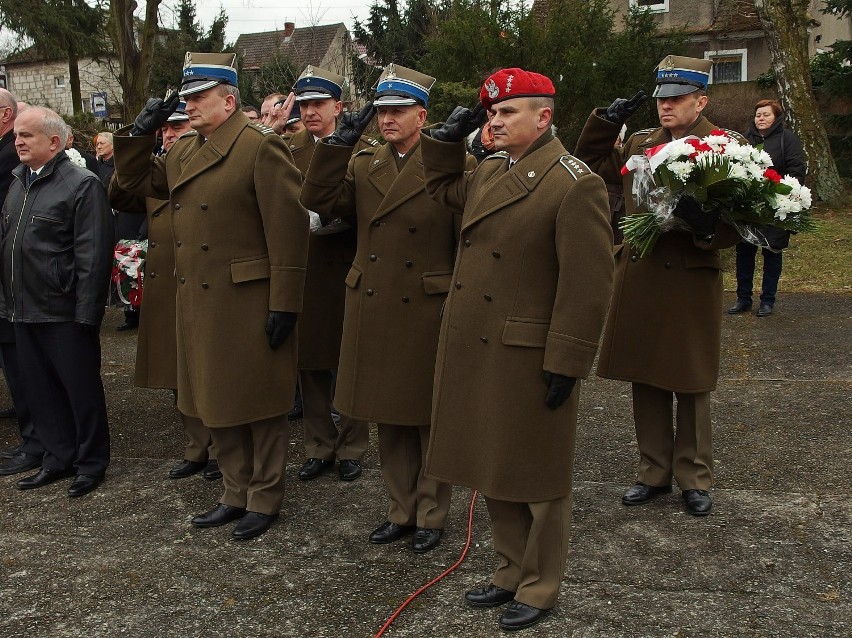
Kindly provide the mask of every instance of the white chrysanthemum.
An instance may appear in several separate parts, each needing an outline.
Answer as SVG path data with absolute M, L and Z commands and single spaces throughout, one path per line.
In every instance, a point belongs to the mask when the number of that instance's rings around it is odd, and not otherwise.
M 744 180 L 748 179 L 749 174 L 746 168 L 743 164 L 739 163 L 731 162 L 729 166 L 729 177 L 735 179 L 740 180 Z
M 65 151 L 71 163 L 77 166 L 82 168 L 86 168 L 86 164 L 85 160 L 79 152 L 75 148 L 70 148 Z
M 754 162 L 747 162 L 743 164 L 748 174 L 752 179 L 757 180 L 763 180 L 765 172 L 766 169 L 760 165 Z
M 751 158 L 752 147 L 748 146 L 744 146 L 732 139 L 726 146 L 723 154 L 728 158 L 734 161 L 749 161 Z
M 691 155 L 695 149 L 689 144 L 681 140 L 675 140 L 668 144 L 667 143 L 665 150 L 660 152 L 665 152 L 667 157 L 672 158 L 677 158 Z
M 753 160 L 764 168 L 768 168 L 772 166 L 773 162 L 771 157 L 766 151 L 762 150 L 755 149 L 755 153 L 753 155 Z
M 696 165 L 688 161 L 672 161 L 667 164 L 667 166 L 681 182 L 686 182 Z
M 704 138 L 701 141 L 708 145 L 716 152 L 721 153 L 730 140 L 727 136 L 719 135 L 709 135 Z

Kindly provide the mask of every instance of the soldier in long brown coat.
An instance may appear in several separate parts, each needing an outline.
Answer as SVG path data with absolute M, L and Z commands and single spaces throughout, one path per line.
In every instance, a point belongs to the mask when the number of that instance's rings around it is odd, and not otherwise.
M 677 480 L 688 512 L 698 516 L 709 514 L 712 504 L 708 491 L 714 481 L 710 408 L 710 392 L 716 388 L 720 356 L 722 293 L 722 265 L 718 249 L 734 245 L 740 237 L 727 224 L 717 224 L 718 214 L 691 213 L 690 198 L 683 197 L 675 214 L 684 217 L 694 232 L 675 230 L 662 234 L 650 255 L 640 258 L 627 243 L 616 248 L 616 284 L 597 369 L 599 376 L 632 382 L 634 419 L 641 460 L 636 484 L 627 489 L 621 501 L 626 505 L 639 505 L 671 490 L 672 476 Z M 686 135 L 704 137 L 716 127 L 700 114 L 707 104 L 706 88 L 712 62 L 676 56 L 667 56 L 658 69 L 655 97 L 662 127 L 633 133 L 620 151 L 613 151 L 613 144 L 624 121 L 638 106 L 640 100 L 617 100 L 607 109 L 598 109 L 590 116 L 578 142 L 576 154 L 612 184 L 623 184 L 624 193 L 632 192 L 633 172 L 621 176 L 620 169 L 628 157 Z M 626 214 L 634 214 L 638 208 L 631 197 L 626 197 Z M 673 397 L 677 397 L 676 434 L 672 421 Z
M 188 54 L 180 97 L 185 97 L 190 121 L 197 134 L 182 137 L 165 157 L 151 158 L 154 131 L 174 105 L 151 99 L 132 127 L 116 136 L 118 184 L 127 191 L 170 200 L 177 280 L 178 409 L 199 419 L 211 430 L 226 488 L 218 506 L 192 520 L 196 527 L 215 527 L 241 518 L 231 537 L 244 540 L 264 533 L 278 515 L 283 498 L 289 427 L 286 416 L 294 401 L 297 360 L 295 326 L 296 314 L 301 310 L 308 242 L 308 214 L 297 200 L 301 180 L 283 140 L 270 129 L 250 123 L 240 109 L 233 54 Z
M 351 224 L 338 221 L 322 228 L 313 223 L 310 239 L 303 311 L 300 320 L 299 343 L 299 368 L 306 460 L 298 472 L 300 480 L 312 480 L 339 461 L 339 477 L 343 480 L 355 480 L 362 474 L 361 463 L 369 443 L 369 430 L 367 422 L 342 415 L 338 431 L 331 414 L 335 372 L 338 366 L 344 311 L 345 278 L 354 260 L 356 244 L 356 230 Z M 308 66 L 298 79 L 294 90 L 304 130 L 285 138 L 297 167 L 303 175 L 307 172 L 319 139 L 332 135 L 342 108 L 341 96 L 344 77 L 320 67 Z M 352 152 L 378 144 L 364 138 L 357 143 Z
M 491 111 L 495 145 L 500 152 L 486 158 L 474 172 L 465 172 L 462 141 L 478 122 L 468 109 L 457 109 L 447 122 L 422 140 L 427 191 L 443 206 L 464 206 L 460 242 L 438 346 L 427 476 L 482 491 L 491 517 L 494 547 L 501 561 L 489 584 L 466 593 L 465 598 L 474 607 L 492 607 L 511 602 L 498 621 L 504 630 L 522 629 L 537 623 L 556 602 L 569 548 L 572 474 L 580 378 L 585 378 L 591 369 L 611 292 L 613 266 L 607 192 L 603 181 L 567 152 L 551 134 L 554 88 L 548 77 L 515 68 L 498 71 L 486 81 L 480 94 L 482 105 Z
M 419 131 L 425 122 L 428 93 L 435 79 L 406 68 L 388 64 L 376 92 L 379 128 L 388 143 L 379 148 L 368 148 L 352 156 L 352 150 L 376 109 L 370 104 L 361 113 L 344 115 L 336 133 L 318 144 L 302 190 L 302 204 L 326 218 L 341 216 L 357 221 L 357 249 L 354 263 L 346 278 L 345 316 L 335 401 L 338 410 L 349 417 L 377 423 L 382 476 L 391 500 L 387 520 L 370 534 L 370 543 L 387 544 L 415 531 L 412 547 L 416 553 L 428 552 L 439 544 L 450 505 L 451 486 L 424 476 L 423 469 L 428 441 L 435 356 L 442 308 L 451 281 L 452 265 L 457 240 L 454 211 L 431 200 L 424 190 Z
M 121 189 L 113 175 L 108 190 L 112 208 L 130 212 L 145 212 L 147 216 L 148 251 L 146 256 L 144 293 L 140 313 L 134 383 L 140 387 L 177 390 L 177 352 L 175 322 L 176 281 L 174 277 L 175 259 L 169 216 L 171 211 L 168 200 L 140 197 Z M 200 472 L 209 480 L 222 478 L 212 447 L 211 431 L 197 418 L 180 413 L 187 440 L 182 461 L 169 471 L 169 477 L 175 479 L 185 478 Z M 185 103 L 180 103 L 177 110 L 170 116 L 161 129 L 163 140 L 163 153 L 168 152 L 180 136 L 192 130 L 185 109 Z

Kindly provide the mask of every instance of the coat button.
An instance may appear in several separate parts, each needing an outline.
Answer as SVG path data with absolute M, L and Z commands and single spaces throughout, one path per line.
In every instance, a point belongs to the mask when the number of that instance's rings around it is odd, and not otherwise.
M 405 303 L 409 303 L 410 300 L 409 297 L 405 296 L 402 297 L 402 302 Z
M 671 262 L 666 262 L 664 265 L 665 268 L 667 269 L 671 269 L 672 265 Z
M 369 258 L 371 262 L 376 262 L 378 258 L 375 254 L 371 254 Z
M 206 203 L 202 203 L 200 207 L 201 207 L 202 210 L 208 210 L 208 204 Z
M 485 336 L 483 336 L 479 339 L 484 343 L 488 343 L 488 338 Z
M 209 246 L 206 244 L 202 244 L 201 247 L 202 250 L 205 251 L 209 250 Z
M 154 241 L 150 242 L 150 248 L 152 248 L 156 247 L 156 242 L 152 242 Z
M 156 273 L 152 271 L 149 275 L 151 279 L 156 277 Z
M 378 220 L 376 220 L 372 222 L 372 225 L 375 227 L 379 227 L 381 224 L 382 223 Z
M 492 256 L 499 259 L 501 256 L 500 252 L 496 251 L 492 251 Z
M 209 284 L 207 282 L 203 282 L 201 285 L 201 286 L 203 289 L 207 289 L 209 288 Z
M 416 226 L 411 226 L 407 229 L 412 233 L 416 233 L 417 229 Z
M 470 247 L 471 245 L 471 241 L 468 239 L 467 238 L 464 242 L 465 247 Z
M 457 289 L 461 289 L 462 287 L 462 283 L 459 281 L 458 280 L 455 284 L 455 288 Z
M 182 242 L 180 240 L 176 241 L 176 247 L 180 247 L 182 246 Z
M 374 294 L 374 290 L 370 288 L 369 290 L 368 288 L 366 292 L 367 296 L 373 296 Z
M 175 203 L 174 206 L 174 210 L 180 210 L 181 206 L 179 203 Z
M 413 267 L 413 262 L 409 260 L 408 259 L 405 263 L 405 267 L 409 268 Z
M 181 277 L 179 280 L 181 284 L 185 284 L 186 281 L 184 277 Z
M 636 255 L 632 255 L 630 259 L 631 259 L 632 262 L 634 262 L 638 261 L 638 256 Z
M 484 298 L 487 302 L 491 302 L 492 300 L 492 296 L 488 294 L 486 294 L 485 293 Z

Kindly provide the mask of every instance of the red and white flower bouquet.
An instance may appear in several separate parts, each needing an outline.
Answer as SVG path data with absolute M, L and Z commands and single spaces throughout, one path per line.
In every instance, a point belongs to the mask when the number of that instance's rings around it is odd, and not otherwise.
M 633 197 L 640 212 L 623 218 L 620 223 L 626 241 L 642 256 L 649 254 L 660 235 L 675 228 L 689 229 L 673 212 L 679 199 L 685 195 L 693 198 L 704 211 L 721 210 L 721 220 L 736 228 L 743 239 L 753 244 L 768 247 L 768 243 L 760 230 L 759 226 L 771 226 L 795 232 L 810 232 L 816 229 L 810 214 L 811 192 L 792 177 L 782 177 L 771 168 L 772 160 L 764 150 L 738 141 L 722 130 L 715 130 L 703 138 L 690 136 L 649 149 L 642 155 L 635 155 L 629 158 L 621 173 L 634 172 Z
M 112 275 L 112 280 L 122 303 L 127 304 L 133 308 L 137 308 L 141 305 L 144 283 L 144 265 L 149 241 L 121 240 L 115 245 Z

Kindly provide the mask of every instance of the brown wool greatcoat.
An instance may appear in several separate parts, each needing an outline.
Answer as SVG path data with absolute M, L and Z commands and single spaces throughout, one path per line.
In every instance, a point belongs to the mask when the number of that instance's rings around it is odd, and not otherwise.
M 174 275 L 175 263 L 169 216 L 171 210 L 168 201 L 152 198 L 142 198 L 120 189 L 114 175 L 109 186 L 110 204 L 115 209 L 131 212 L 144 209 L 147 213 L 148 229 L 148 248 L 145 261 L 145 276 L 137 344 L 134 384 L 141 387 L 177 389 L 177 353 L 175 323 L 175 307 L 176 281 Z
M 178 407 L 182 413 L 200 418 L 208 427 L 229 427 L 281 416 L 292 408 L 296 376 L 297 338 L 295 331 L 276 351 L 270 348 L 265 328 L 269 311 L 301 312 L 308 241 L 308 214 L 298 202 L 300 176 L 282 139 L 265 127 L 254 125 L 238 110 L 205 141 L 197 134 L 183 135 L 164 157 L 152 158 L 153 136 L 129 137 L 125 128 L 115 135 L 116 174 L 120 187 L 140 195 L 170 200 L 177 281 L 177 324 Z
M 308 260 L 303 307 L 299 323 L 299 370 L 328 370 L 337 368 L 342 336 L 345 298 L 345 279 L 353 263 L 356 247 L 356 230 L 354 225 L 349 229 L 333 234 L 310 234 Z M 287 143 L 295 164 L 304 178 L 310 165 L 316 146 L 313 134 L 306 129 L 284 139 Z M 377 142 L 364 137 L 354 148 L 353 153 L 368 147 L 376 146 Z
M 712 391 L 716 387 L 720 357 L 722 306 L 722 264 L 718 249 L 734 245 L 740 238 L 730 226 L 719 223 L 712 243 L 696 238 L 688 231 L 675 230 L 662 234 L 650 255 L 640 259 L 626 243 L 616 247 L 616 284 L 602 343 L 597 372 L 599 376 L 649 385 L 674 392 L 697 393 Z M 598 112 L 593 112 L 584 128 L 577 145 L 576 155 L 585 161 L 609 183 L 623 185 L 627 215 L 637 211 L 632 195 L 633 172 L 621 176 L 620 170 L 627 158 L 672 139 L 668 131 L 662 128 L 643 130 L 631 135 L 620 152 L 613 150 L 613 143 L 621 127 L 602 118 Z M 704 137 L 717 127 L 701 116 L 686 134 Z
M 420 145 L 410 151 L 401 171 L 397 167 L 392 144 L 363 150 L 351 157 L 351 148 L 322 143 L 316 150 L 302 190 L 302 202 L 305 207 L 327 217 L 355 215 L 358 228 L 356 258 L 346 278 L 346 297 L 344 325 L 334 406 L 345 415 L 360 420 L 399 425 L 420 426 L 430 423 L 433 374 L 441 311 L 450 283 L 456 240 L 453 210 L 436 203 L 425 193 Z
M 424 137 L 422 141 L 427 189 L 442 205 L 464 206 L 459 249 L 443 319 L 437 357 L 431 434 L 426 473 L 435 479 L 478 489 L 487 497 L 508 501 L 535 502 L 555 499 L 570 494 L 579 383 L 565 404 L 555 411 L 546 407 L 543 370 L 584 379 L 591 369 L 612 288 L 612 240 L 607 193 L 603 181 L 565 151 L 561 143 L 546 132 L 511 169 L 507 155 L 501 153 L 483 160 L 475 172 L 464 172 L 463 145 L 440 142 Z

